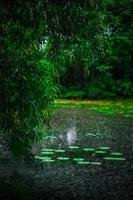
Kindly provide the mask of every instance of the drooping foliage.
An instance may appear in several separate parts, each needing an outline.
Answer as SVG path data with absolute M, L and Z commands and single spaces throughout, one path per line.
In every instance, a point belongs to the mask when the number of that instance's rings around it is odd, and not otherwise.
M 42 12 L 44 1 L 21 1 L 17 0 L 15 1 L 2 1 L 1 12 L 2 19 L 1 22 L 1 28 L 2 32 L 0 40 L 2 45 L 1 52 L 1 91 L 1 133 L 6 145 L 11 149 L 14 155 L 18 158 L 24 158 L 29 157 L 32 143 L 41 136 L 43 128 L 43 122 L 44 114 L 48 116 L 49 107 L 55 96 L 55 90 L 54 77 L 55 69 L 53 64 L 47 59 L 44 51 L 40 44 L 42 36 L 45 36 L 45 21 Z
M 101 52 L 101 49 L 104 48 L 103 43 L 103 37 L 104 17 L 102 13 L 104 9 L 103 1 L 93 1 L 89 0 L 81 1 L 74 0 L 74 1 L 68 0 L 70 1 L 62 1 L 62 3 L 59 1 L 48 1 L 49 3 L 47 9 L 48 10 L 47 15 L 47 25 L 48 35 L 51 41 L 51 45 L 49 50 L 51 58 L 59 65 L 67 70 L 68 67 L 72 69 L 74 65 L 77 65 L 77 71 L 79 65 L 83 68 L 88 68 L 88 63 L 93 63 L 97 59 L 96 55 Z
M 98 98 L 113 97 L 119 95 L 132 96 L 132 67 L 133 59 L 132 44 L 133 40 L 132 35 L 132 18 L 133 0 L 124 1 L 102 0 L 61 0 L 38 0 L 32 1 L 10 0 L 4 1 L 1 1 L 1 35 L 0 40 L 2 45 L 1 50 L 1 99 L 1 134 L 4 140 L 7 145 L 17 157 L 22 157 L 29 155 L 32 143 L 41 135 L 43 127 L 43 122 L 44 118 L 49 118 L 51 111 L 51 104 L 56 95 L 56 86 L 55 82 L 59 82 L 63 86 L 61 97 L 70 98 L 70 97 L 77 98 Z

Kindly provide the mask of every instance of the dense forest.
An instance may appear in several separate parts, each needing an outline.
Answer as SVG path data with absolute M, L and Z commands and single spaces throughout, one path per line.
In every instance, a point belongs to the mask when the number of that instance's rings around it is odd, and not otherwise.
M 74 17 L 75 23 L 74 21 L 73 27 L 77 29 L 73 40 L 71 39 L 63 49 L 64 54 L 61 58 L 62 64 L 65 69 L 64 74 L 60 77 L 61 89 L 62 93 L 60 95 L 64 98 L 89 98 L 98 99 L 103 98 L 126 97 L 131 97 L 133 93 L 133 87 L 132 83 L 133 77 L 133 70 L 132 66 L 133 62 L 133 54 L 132 49 L 133 39 L 132 35 L 133 29 L 132 19 L 133 5 L 133 1 L 114 1 L 111 0 L 107 1 L 99 1 L 99 5 L 97 1 L 91 1 L 89 7 L 87 1 L 84 5 L 76 6 L 77 12 Z
M 65 0 L 61 1 L 57 0 L 49 0 L 23 1 L 19 0 L 11 1 L 1 1 L 1 35 L 0 39 L 1 43 L 1 77 L 0 81 L 1 91 L 1 135 L 4 139 L 4 143 L 11 149 L 15 157 L 29 156 L 29 150 L 33 142 L 37 140 L 41 137 L 43 126 L 43 122 L 50 118 L 55 98 L 101 99 L 101 98 L 132 97 L 133 91 L 132 83 L 133 75 L 133 51 L 132 47 L 133 43 L 133 0 L 127 0 L 116 1 L 112 0 L 86 0 L 82 1 L 78 0 Z

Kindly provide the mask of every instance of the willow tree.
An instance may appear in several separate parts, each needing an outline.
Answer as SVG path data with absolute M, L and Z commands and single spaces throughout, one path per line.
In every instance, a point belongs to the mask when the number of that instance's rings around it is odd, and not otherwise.
M 1 110 L 1 134 L 6 142 L 7 145 L 12 151 L 15 156 L 21 158 L 28 156 L 33 142 L 41 135 L 43 124 L 44 113 L 48 116 L 49 107 L 55 96 L 55 90 L 56 90 L 54 81 L 57 75 L 56 71 L 61 70 L 65 66 L 65 61 L 69 58 L 71 63 L 72 56 L 76 61 L 76 52 L 78 55 L 78 49 L 85 47 L 86 51 L 81 51 L 82 53 L 80 60 L 83 64 L 83 71 L 85 71 L 95 58 L 95 52 L 101 51 L 100 46 L 96 46 L 97 42 L 101 43 L 102 39 L 102 35 L 101 35 L 104 17 L 101 14 L 103 7 L 103 1 L 99 0 L 94 1 L 90 0 L 80 1 L 82 0 L 39 0 L 31 1 L 27 0 L 23 2 L 19 0 L 9 1 L 10 0 L 4 1 L 1 2 L 1 24 L 2 34 L 0 39 L 2 44 L 1 53 L 1 85 L 2 89 Z M 86 46 L 83 44 L 89 44 Z
M 43 10 L 45 1 L 41 0 L 33 1 L 18 1 L 20 0 L 10 1 L 1 1 L 1 27 L 2 33 L 0 39 L 2 45 L 1 52 L 1 77 L 0 81 L 1 91 L 1 117 L 0 115 L 1 136 L 5 144 L 13 153 L 16 158 L 23 159 L 30 158 L 32 143 L 38 139 L 42 135 L 44 113 L 49 113 L 49 107 L 55 95 L 54 72 L 55 71 L 54 66 L 46 57 L 44 48 L 41 48 L 41 41 L 45 34 L 45 24 L 44 15 L 41 11 Z

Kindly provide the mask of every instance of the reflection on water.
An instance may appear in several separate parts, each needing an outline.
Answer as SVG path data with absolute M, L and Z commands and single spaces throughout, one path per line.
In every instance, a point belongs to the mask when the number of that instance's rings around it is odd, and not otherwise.
M 56 122 L 53 127 L 55 132 L 56 133 L 51 136 L 47 136 L 47 143 L 44 144 L 45 148 L 53 148 L 53 152 L 52 159 L 57 159 L 59 157 L 70 157 L 69 164 L 74 164 L 73 159 L 82 158 L 86 162 L 92 163 L 101 161 L 102 165 L 112 167 L 112 163 L 120 163 L 121 166 L 125 166 L 131 162 L 131 155 L 133 147 L 131 142 L 132 140 L 131 134 L 132 130 L 129 125 L 132 122 L 124 118 L 116 117 L 115 118 L 111 117 L 106 117 L 102 115 L 95 115 L 95 113 L 91 113 L 91 115 L 86 115 L 87 110 L 82 110 L 66 109 L 64 110 L 59 110 L 59 113 L 57 112 L 56 116 L 60 116 L 60 118 L 55 118 Z M 51 137 L 53 138 L 53 141 L 50 140 Z M 82 164 L 89 164 L 87 163 L 79 163 Z M 102 120 L 102 126 L 100 123 Z M 59 120 L 62 119 L 62 121 Z
M 71 126 L 73 127 L 69 128 L 67 133 L 66 136 L 67 141 L 68 145 L 74 144 L 75 143 L 77 139 L 76 128 L 75 126 Z
M 105 115 L 92 113 L 88 116 L 88 110 L 74 109 L 58 109 L 55 115 L 53 126 L 56 138 L 52 143 L 49 139 L 44 141 L 46 154 L 43 148 L 43 154 L 41 153 L 36 157 L 45 169 L 36 180 L 37 186 L 37 190 L 42 192 L 43 187 L 46 191 L 46 195 L 49 188 L 57 193 L 57 199 L 78 199 L 84 200 L 93 199 L 91 200 L 101 199 L 105 200 L 110 199 L 116 200 L 123 199 L 133 199 L 128 197 L 132 195 L 132 189 L 131 185 L 133 178 L 133 168 L 132 159 L 133 147 L 132 143 L 133 139 L 132 135 L 133 131 L 132 126 L 132 120 L 123 117 L 115 116 L 106 117 Z M 53 150 L 51 156 L 49 153 L 49 148 Z M 53 197 L 47 199 L 54 199 Z

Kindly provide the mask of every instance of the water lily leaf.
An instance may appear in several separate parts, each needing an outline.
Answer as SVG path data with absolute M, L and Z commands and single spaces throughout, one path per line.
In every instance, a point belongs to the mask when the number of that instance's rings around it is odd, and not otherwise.
M 100 162 L 90 162 L 90 164 L 99 166 L 103 163 Z
M 125 158 L 121 157 L 105 157 L 102 159 L 106 160 L 115 161 L 122 161 L 127 160 Z
M 36 159 L 42 160 L 46 159 L 42 156 L 35 156 Z
M 78 164 L 85 165 L 90 164 L 90 162 L 86 161 L 80 161 L 76 163 Z
M 101 150 L 98 150 L 94 152 L 97 154 L 101 154 L 99 155 L 106 154 L 106 152 Z
M 41 157 L 45 160 L 51 160 L 53 158 L 51 157 Z
M 77 162 L 81 161 L 84 161 L 86 159 L 82 158 L 73 158 L 74 161 L 79 161 Z
M 123 154 L 119 152 L 114 152 L 110 153 L 112 156 L 122 156 Z
M 77 146 L 70 146 L 67 148 L 72 149 L 79 149 L 79 147 Z
M 35 159 L 40 159 L 40 156 L 35 156 Z
M 44 159 L 42 160 L 43 162 L 52 163 L 56 161 L 52 159 L 51 159 Z
M 93 148 L 83 148 L 84 151 L 89 152 L 94 152 L 96 150 Z
M 41 152 L 41 155 L 50 155 L 54 154 L 54 152 L 48 151 L 49 152 L 44 151 L 46 152 Z
M 101 147 L 100 147 L 97 149 L 104 150 L 109 150 L 111 148 L 106 146 L 105 147 L 103 146 Z
M 51 152 L 55 150 L 53 149 L 42 149 L 42 153 L 44 151 Z
M 64 161 L 71 159 L 68 157 L 59 157 L 56 159 Z
M 66 151 L 64 150 L 58 149 L 53 151 L 56 151 L 54 152 L 60 153 L 64 153 Z

